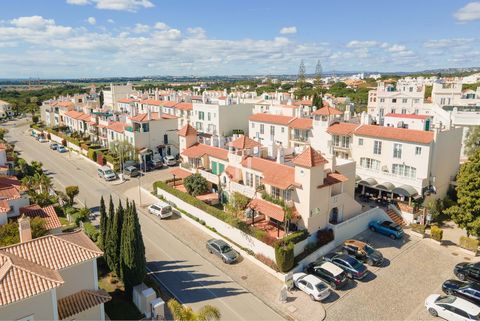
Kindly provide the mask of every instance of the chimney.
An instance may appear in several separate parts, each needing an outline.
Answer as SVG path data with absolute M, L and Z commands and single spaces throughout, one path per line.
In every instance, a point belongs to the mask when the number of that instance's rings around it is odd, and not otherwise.
M 18 219 L 19 229 L 20 243 L 23 243 L 31 240 L 32 238 L 31 228 L 30 223 L 30 218 L 26 216 L 24 214 Z
M 350 121 L 350 117 L 351 115 L 349 110 L 345 110 L 344 115 L 344 121 L 346 122 Z
M 151 109 L 149 108 L 147 108 L 147 120 L 149 120 L 150 122 L 151 118 Z
M 159 92 L 157 87 L 155 90 L 155 100 L 159 100 Z
M 283 164 L 284 162 L 284 151 L 282 145 L 279 145 L 277 148 L 277 153 L 276 162 L 280 164 Z

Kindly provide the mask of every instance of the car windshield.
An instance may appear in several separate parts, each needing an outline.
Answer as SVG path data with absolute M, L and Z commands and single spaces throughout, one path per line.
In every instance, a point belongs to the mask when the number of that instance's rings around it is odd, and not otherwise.
M 445 295 L 447 296 L 439 296 L 435 302 L 438 303 L 445 303 L 450 304 L 456 301 L 456 297 L 452 296 Z
M 316 286 L 315 286 L 319 292 L 320 292 L 326 289 L 327 287 L 325 283 L 321 282 L 321 283 L 316 284 Z
M 350 265 L 350 266 L 356 270 L 358 270 L 362 268 L 362 263 L 361 263 L 357 260 L 351 257 L 349 257 L 344 260 Z
M 160 210 L 160 208 L 155 205 L 152 205 L 151 208 L 155 210 Z
M 368 245 L 365 245 L 364 249 L 366 253 L 370 255 L 375 253 L 377 251 Z
M 480 320 L 480 314 L 476 314 L 478 315 L 470 315 L 470 319 L 473 320 L 478 320 L 476 321 Z
M 106 170 L 105 173 L 106 174 L 108 175 L 113 174 L 113 171 L 111 170 Z
M 226 253 L 231 251 L 232 249 L 227 245 L 222 245 L 220 249 L 222 253 Z

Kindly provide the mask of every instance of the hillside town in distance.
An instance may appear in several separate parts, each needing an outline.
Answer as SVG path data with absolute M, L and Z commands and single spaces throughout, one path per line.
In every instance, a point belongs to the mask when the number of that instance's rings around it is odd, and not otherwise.
M 0 14 L 0 66 L 18 65 L 19 74 L 30 68 L 65 68 L 66 77 L 20 77 L 14 74 L 0 79 L 0 320 L 170 320 L 174 321 L 287 320 L 480 320 L 480 70 L 478 57 L 470 57 L 469 63 L 430 69 L 404 68 L 417 71 L 390 71 L 379 59 L 377 68 L 364 68 L 357 39 L 344 46 L 359 62 L 355 72 L 333 71 L 333 57 L 305 55 L 296 47 L 292 73 L 225 73 L 216 70 L 231 59 L 215 47 L 221 63 L 212 58 L 209 75 L 112 77 L 100 67 L 89 69 L 93 76 L 71 73 L 81 62 L 52 64 L 39 55 L 37 62 L 5 60 L 3 55 L 14 57 L 10 34 L 15 27 L 28 30 L 26 51 L 55 45 L 57 31 L 71 38 L 69 27 L 37 15 L 14 18 Z M 119 33 L 119 19 L 162 8 L 161 1 L 145 0 L 61 0 L 73 20 L 72 8 L 98 15 L 81 19 L 92 28 L 91 40 L 104 31 L 99 12 L 116 12 L 106 26 Z M 156 34 L 151 38 L 136 36 L 136 41 L 176 39 L 184 32 L 159 22 L 154 25 L 136 24 L 132 34 Z M 480 2 L 468 1 L 450 17 L 463 29 L 480 21 Z M 188 28 L 187 41 L 221 45 L 199 28 Z M 362 41 L 363 46 L 395 53 L 408 51 L 392 42 Z M 119 36 L 125 43 L 105 50 L 115 64 L 122 47 L 132 45 L 129 32 Z M 300 29 L 284 26 L 272 45 L 291 40 Z M 88 48 L 82 37 L 83 28 L 74 27 L 75 51 Z M 51 44 L 31 40 L 39 32 L 53 38 Z M 150 73 L 172 74 L 152 63 Z M 270 53 L 252 38 L 245 41 Z M 57 50 L 50 52 L 57 59 L 63 59 Z M 436 43 L 422 48 L 444 48 Z M 464 36 L 459 47 L 471 42 Z M 30 8 L 40 14 L 43 8 Z M 401 60 L 410 53 L 395 56 Z

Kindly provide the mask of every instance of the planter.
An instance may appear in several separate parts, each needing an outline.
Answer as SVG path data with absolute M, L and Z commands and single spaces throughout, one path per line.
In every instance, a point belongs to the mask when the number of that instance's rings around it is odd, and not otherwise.
M 425 234 L 422 234 L 412 230 L 410 230 L 410 234 L 417 237 L 422 239 L 425 238 Z
M 479 251 L 473 251 L 459 247 L 461 251 L 465 253 L 473 256 L 477 256 L 478 252 Z

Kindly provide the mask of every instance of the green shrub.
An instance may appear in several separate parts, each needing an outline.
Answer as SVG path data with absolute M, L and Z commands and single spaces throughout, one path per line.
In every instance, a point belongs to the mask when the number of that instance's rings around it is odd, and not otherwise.
M 184 185 L 187 191 L 190 195 L 195 196 L 201 195 L 207 192 L 208 190 L 208 182 L 201 174 L 197 173 L 184 178 Z
M 275 252 L 276 264 L 281 272 L 287 272 L 291 270 L 293 268 L 294 264 L 294 244 L 290 242 L 290 243 L 277 242 L 275 246 Z
M 461 236 L 460 239 L 459 243 L 460 247 L 470 251 L 472 251 L 476 253 L 478 251 L 479 243 L 480 243 L 479 240 L 464 236 Z
M 96 162 L 97 160 L 97 150 L 95 149 L 89 148 L 87 153 L 87 157 L 92 160 Z
M 440 242 L 442 240 L 443 236 L 443 230 L 440 228 L 436 226 L 432 226 L 431 229 L 431 235 L 432 239 L 433 239 Z
M 410 226 L 412 230 L 413 231 L 420 234 L 424 235 L 425 233 L 425 225 L 421 224 L 417 224 L 413 223 L 411 224 L 410 225 Z
M 309 236 L 309 234 L 307 230 L 301 230 L 292 233 L 288 235 L 283 237 L 283 241 L 287 243 L 290 242 L 294 243 L 295 244 L 300 242 L 308 238 Z
M 93 242 L 97 242 L 99 234 L 99 230 L 93 226 L 90 222 L 86 222 L 83 224 L 83 228 L 85 233 Z

